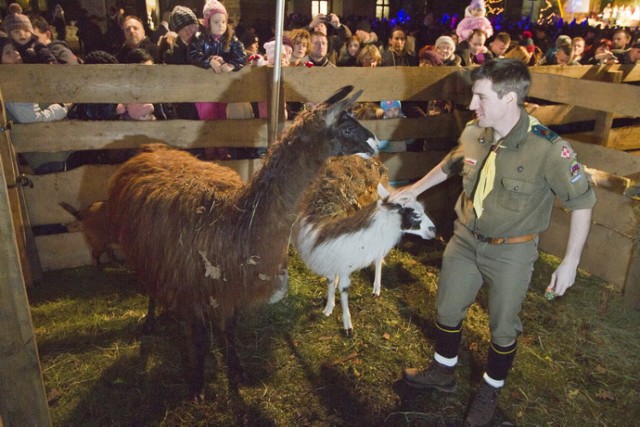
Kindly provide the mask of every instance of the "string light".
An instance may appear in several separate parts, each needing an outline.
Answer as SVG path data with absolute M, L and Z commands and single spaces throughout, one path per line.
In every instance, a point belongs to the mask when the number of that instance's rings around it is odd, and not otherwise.
M 504 12 L 504 0 L 489 0 L 485 3 L 487 12 L 487 16 L 494 15 L 498 15 Z

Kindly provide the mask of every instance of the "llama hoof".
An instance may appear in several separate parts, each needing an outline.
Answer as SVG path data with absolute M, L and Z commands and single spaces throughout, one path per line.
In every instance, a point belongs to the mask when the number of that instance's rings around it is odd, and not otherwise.
M 374 293 L 376 292 L 372 293 L 372 297 L 376 298 L 380 297 L 380 294 L 378 293 Z
M 347 338 L 352 338 L 353 336 L 353 329 L 351 328 L 347 329 L 344 329 L 344 336 Z

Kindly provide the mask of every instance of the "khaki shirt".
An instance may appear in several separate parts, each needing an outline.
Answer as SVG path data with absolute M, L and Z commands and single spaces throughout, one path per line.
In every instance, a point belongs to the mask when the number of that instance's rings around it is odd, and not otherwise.
M 448 154 L 443 164 L 443 171 L 448 175 L 459 172 L 463 179 L 463 191 L 456 204 L 456 212 L 459 220 L 470 230 L 489 237 L 511 237 L 540 233 L 548 229 L 554 198 L 558 197 L 566 208 L 572 210 L 593 208 L 596 200 L 594 191 L 590 186 L 582 165 L 577 162 L 576 155 L 569 143 L 531 117 L 522 108 L 520 119 L 508 135 L 498 141 L 500 147 L 496 154 L 496 176 L 493 188 L 483 202 L 484 212 L 479 220 L 473 208 L 473 196 L 480 173 L 493 143 L 493 128 L 480 128 L 474 120 L 466 126 L 459 140 L 459 145 Z

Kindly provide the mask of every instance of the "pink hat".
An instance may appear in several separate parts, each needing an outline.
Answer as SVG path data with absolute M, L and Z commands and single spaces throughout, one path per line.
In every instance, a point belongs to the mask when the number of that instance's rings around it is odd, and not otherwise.
M 471 2 L 469 8 L 472 9 L 478 9 L 485 10 L 485 4 L 484 0 L 471 0 Z
M 205 4 L 203 9 L 203 13 L 204 23 L 206 27 L 209 27 L 209 21 L 212 16 L 216 14 L 223 14 L 228 17 L 228 14 L 224 5 L 216 0 L 208 0 Z

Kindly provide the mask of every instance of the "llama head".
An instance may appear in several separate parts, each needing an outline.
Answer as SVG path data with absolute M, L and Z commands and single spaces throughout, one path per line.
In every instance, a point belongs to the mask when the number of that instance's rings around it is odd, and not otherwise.
M 349 111 L 356 105 L 356 101 L 362 93 L 361 89 L 349 98 L 345 98 L 353 90 L 353 86 L 345 86 L 337 91 L 317 107 L 318 111 L 323 112 L 328 134 L 327 139 L 331 142 L 330 152 L 332 156 L 358 154 L 373 155 L 377 153 L 377 149 L 379 142 L 375 135 L 356 120 Z
M 425 212 L 422 204 L 414 199 L 410 200 L 403 204 L 388 202 L 389 192 L 380 182 L 378 185 L 379 205 L 389 205 L 391 209 L 396 209 L 401 217 L 401 229 L 403 233 L 416 235 L 424 239 L 434 239 L 436 229 L 434 224 Z

